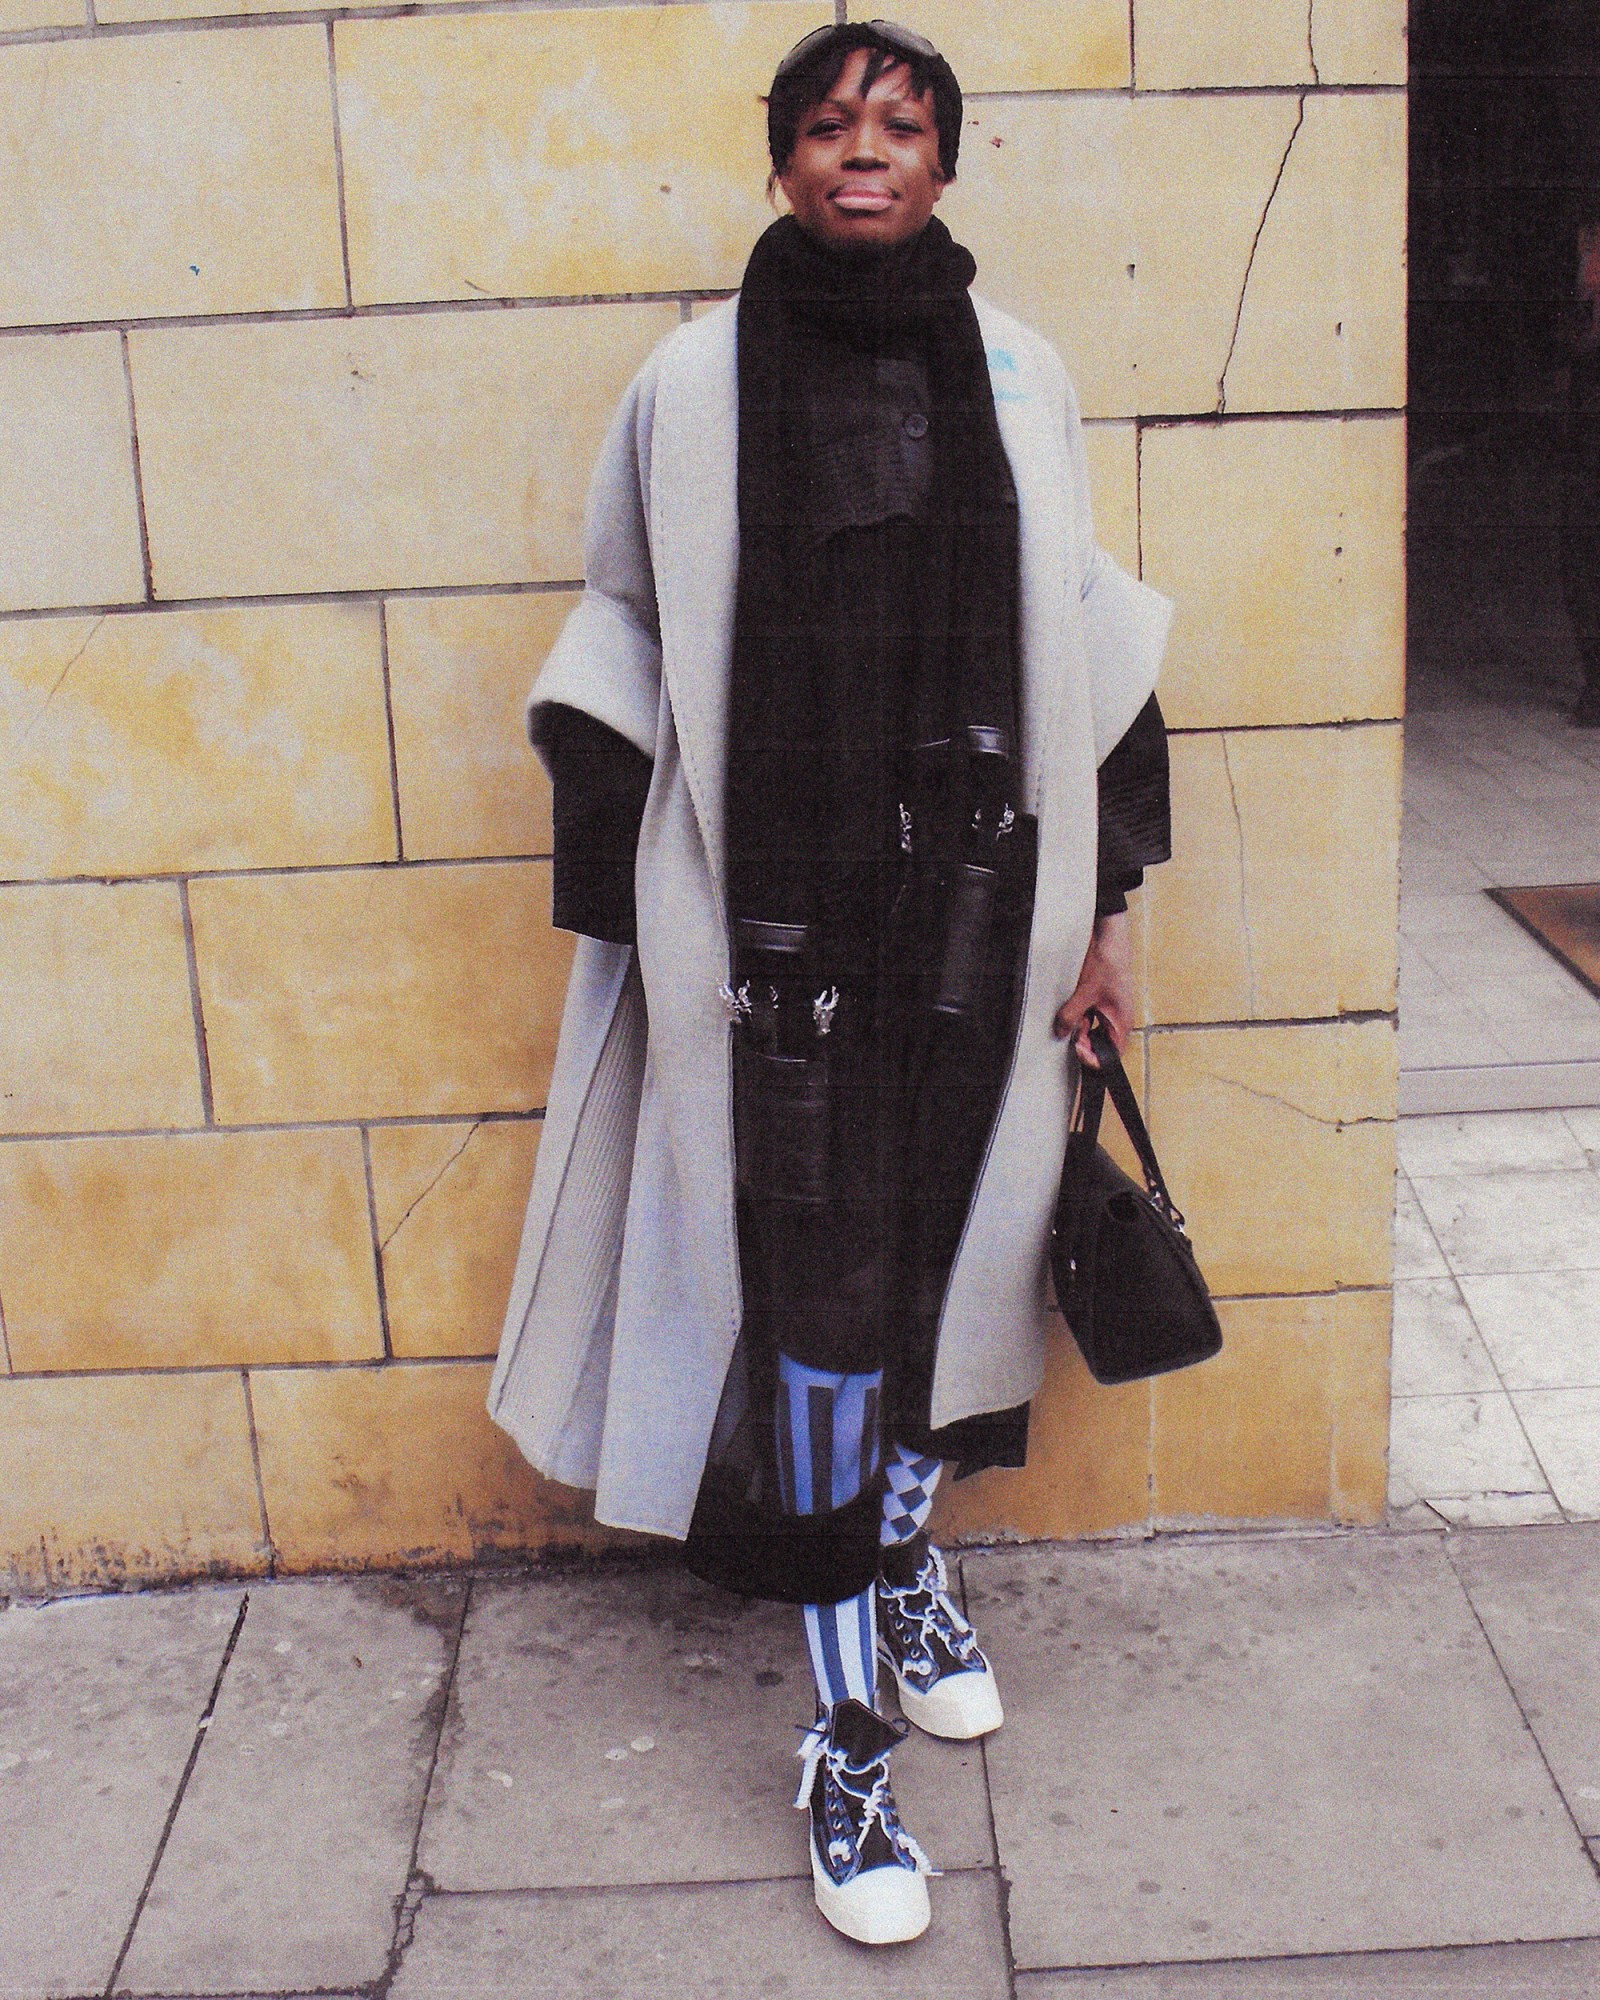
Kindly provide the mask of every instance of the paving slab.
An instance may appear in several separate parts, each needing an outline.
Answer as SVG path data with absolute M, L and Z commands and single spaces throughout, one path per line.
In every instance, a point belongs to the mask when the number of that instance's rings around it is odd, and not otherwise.
M 1600 1527 L 1587 1525 L 1529 1530 L 1510 1535 L 1482 1532 L 1452 1537 L 1451 1558 L 1573 1817 L 1586 1836 L 1600 1836 Z
M 795 1752 L 815 1705 L 798 1609 L 734 1598 L 669 1567 L 478 1585 L 474 1592 L 419 1852 L 419 1865 L 441 1889 L 478 1890 L 749 1879 L 807 1874 L 806 1820 L 792 1805 L 800 1769 Z M 994 1854 L 978 1746 L 938 1743 L 915 1733 L 894 1755 L 895 1792 L 904 1819 L 939 1867 L 988 1866 Z
M 1177 1965 L 1125 1971 L 1027 1974 L 1017 1978 L 1016 2000 L 1414 2000 L 1579 2000 L 1600 1991 L 1600 1941 L 1440 1949 L 1422 1953 L 1379 1953 L 1206 1965 Z
M 118 1992 L 173 1995 L 332 1989 L 374 1981 L 383 1972 L 407 1875 L 443 1706 L 443 1683 L 460 1620 L 464 1584 L 428 1579 L 383 1578 L 291 1582 L 252 1587 L 247 1617 L 201 1753 L 118 1984 Z
M 39 1996 L 102 1991 L 112 1971 L 220 1665 L 242 1591 L 209 1589 L 181 1595 L 136 1595 L 10 1607 L 0 1617 L 0 1993 Z
M 809 1882 L 787 1880 L 731 1884 L 431 1897 L 425 1899 L 392 1990 L 393 2000 L 633 2000 L 932 2000 L 1008 2000 L 1011 1992 L 997 1879 L 988 1870 L 946 1875 L 930 1884 L 934 1921 L 922 1938 L 904 1946 L 868 1949 L 839 1938 L 816 1913 Z
M 1012 1884 L 1012 1942 L 1018 1968 L 1057 1968 L 1403 1948 L 1600 1935 L 1600 1884 L 1437 1537 L 1329 1536 L 995 1552 L 963 1564 L 974 1617 L 989 1642 L 1006 1696 L 1008 1721 L 987 1748 L 1000 1859 Z

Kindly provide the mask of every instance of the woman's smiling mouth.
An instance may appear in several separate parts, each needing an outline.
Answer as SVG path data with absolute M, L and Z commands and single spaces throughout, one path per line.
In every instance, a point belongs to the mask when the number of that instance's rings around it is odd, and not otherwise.
M 857 186 L 846 186 L 835 191 L 830 198 L 835 206 L 851 213 L 871 214 L 880 213 L 892 206 L 896 197 L 890 190 L 879 187 Z

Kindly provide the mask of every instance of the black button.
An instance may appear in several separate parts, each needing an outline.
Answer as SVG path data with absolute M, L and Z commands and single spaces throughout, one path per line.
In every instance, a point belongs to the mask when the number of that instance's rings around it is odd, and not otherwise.
M 906 435 L 916 441 L 926 437 L 929 427 L 928 417 L 920 412 L 912 412 L 903 419 L 903 428 Z

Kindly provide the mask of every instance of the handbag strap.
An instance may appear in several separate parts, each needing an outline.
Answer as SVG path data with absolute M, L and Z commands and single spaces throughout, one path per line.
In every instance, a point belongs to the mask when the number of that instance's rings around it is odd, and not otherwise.
M 1090 1044 L 1098 1069 L 1081 1068 L 1080 1100 L 1081 1128 L 1092 1146 L 1098 1133 L 1104 1099 L 1108 1094 L 1138 1155 L 1148 1193 L 1178 1230 L 1183 1230 L 1184 1220 L 1167 1189 L 1148 1130 L 1119 1053 L 1102 1016 L 1093 1011 L 1087 1016 Z

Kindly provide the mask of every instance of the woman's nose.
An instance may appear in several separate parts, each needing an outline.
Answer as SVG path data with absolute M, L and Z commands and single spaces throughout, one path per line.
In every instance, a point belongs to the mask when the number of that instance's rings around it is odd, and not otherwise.
M 887 164 L 880 152 L 873 148 L 870 143 L 859 141 L 843 164 L 847 170 L 882 170 Z

